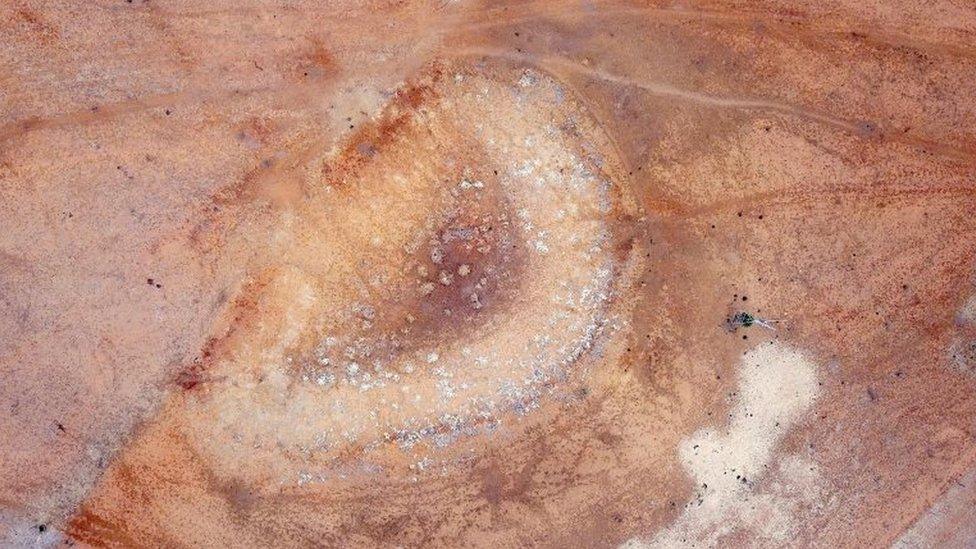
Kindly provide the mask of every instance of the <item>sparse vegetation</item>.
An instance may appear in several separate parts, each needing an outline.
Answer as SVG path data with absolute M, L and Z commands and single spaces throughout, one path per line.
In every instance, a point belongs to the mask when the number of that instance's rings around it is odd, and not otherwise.
M 747 328 L 756 325 L 763 327 L 770 330 L 775 330 L 774 324 L 778 322 L 777 320 L 766 319 L 758 317 L 747 312 L 740 311 L 727 318 L 726 323 L 727 328 L 730 332 L 734 332 L 741 327 Z

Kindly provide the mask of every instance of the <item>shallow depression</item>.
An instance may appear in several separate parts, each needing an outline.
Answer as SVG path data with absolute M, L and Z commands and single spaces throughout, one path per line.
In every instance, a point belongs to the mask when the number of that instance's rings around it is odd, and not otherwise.
M 495 430 L 500 424 L 531 412 L 548 395 L 571 392 L 581 356 L 605 333 L 615 278 L 628 253 L 627 240 L 612 231 L 614 218 L 629 215 L 626 199 L 613 181 L 613 157 L 582 109 L 570 101 L 558 84 L 533 71 L 496 66 L 490 70 L 437 66 L 410 84 L 424 93 L 403 92 L 374 123 L 385 129 L 365 128 L 370 147 L 355 146 L 342 181 L 326 178 L 297 212 L 289 212 L 274 239 L 279 262 L 260 275 L 268 280 L 257 299 L 256 321 L 235 331 L 209 374 L 216 382 L 189 394 L 188 436 L 217 469 L 245 482 L 306 483 L 348 475 L 351 455 L 367 475 L 402 461 L 426 463 L 455 441 Z

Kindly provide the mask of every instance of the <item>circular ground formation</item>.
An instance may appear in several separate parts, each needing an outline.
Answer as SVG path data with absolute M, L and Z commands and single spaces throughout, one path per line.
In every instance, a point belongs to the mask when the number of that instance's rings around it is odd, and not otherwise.
M 553 405 L 585 399 L 594 369 L 602 368 L 608 343 L 619 331 L 628 311 L 617 296 L 631 284 L 639 256 L 632 236 L 637 213 L 616 155 L 600 128 L 566 88 L 536 69 L 504 63 L 437 61 L 409 79 L 378 114 L 333 150 L 315 157 L 301 188 L 304 196 L 272 214 L 274 228 L 258 246 L 265 251 L 228 301 L 203 356 L 188 366 L 160 416 L 135 445 L 144 449 L 120 458 L 115 471 L 135 468 L 144 474 L 121 481 L 131 490 L 150 492 L 144 521 L 158 523 L 151 531 L 128 532 L 133 519 L 111 526 L 137 539 L 187 535 L 185 522 L 177 535 L 158 517 L 191 512 L 197 504 L 172 501 L 162 495 L 186 488 L 186 477 L 166 474 L 174 468 L 200 469 L 210 485 L 230 494 L 224 504 L 234 509 L 278 498 L 342 498 L 351 489 L 359 500 L 392 484 L 404 486 L 465 474 L 495 446 L 518 436 L 527 420 L 545 423 Z M 93 516 L 105 520 L 98 495 L 73 524 L 73 536 L 92 540 Z M 294 527 L 294 521 L 250 519 L 260 533 Z M 188 452 L 163 459 L 175 437 Z M 321 523 L 319 535 L 338 536 L 333 527 Z
M 287 211 L 269 246 L 272 262 L 242 290 L 255 305 L 253 320 L 240 318 L 203 374 L 209 379 L 186 397 L 191 435 L 204 457 L 248 483 L 273 480 L 272 487 L 330 479 L 355 455 L 364 472 L 382 468 L 371 456 L 416 468 L 445 465 L 460 458 L 455 451 L 439 452 L 456 440 L 491 431 L 513 415 L 531 413 L 541 398 L 564 398 L 574 390 L 590 349 L 608 334 L 613 294 L 632 247 L 615 228 L 633 219 L 633 204 L 613 177 L 620 177 L 616 159 L 592 121 L 556 82 L 531 69 L 439 63 L 411 80 L 384 111 L 324 165 L 322 179 L 308 181 L 309 195 L 295 211 Z

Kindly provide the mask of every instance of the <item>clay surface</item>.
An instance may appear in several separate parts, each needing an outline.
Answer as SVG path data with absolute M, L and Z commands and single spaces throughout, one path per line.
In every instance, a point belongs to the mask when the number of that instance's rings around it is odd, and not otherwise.
M 976 538 L 976 5 L 959 1 L 704 2 L 227 1 L 100 0 L 89 2 L 11 0 L 0 12 L 0 547 L 465 547 L 972 546 Z

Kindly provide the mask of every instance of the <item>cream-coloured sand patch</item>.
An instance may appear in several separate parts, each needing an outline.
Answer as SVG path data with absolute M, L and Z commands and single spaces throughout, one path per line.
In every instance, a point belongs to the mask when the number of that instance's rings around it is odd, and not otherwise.
M 724 536 L 746 529 L 755 539 L 771 545 L 787 544 L 795 527 L 795 517 L 799 505 L 810 505 L 822 498 L 821 477 L 814 463 L 801 456 L 774 456 L 773 452 L 785 433 L 811 408 L 819 392 L 816 366 L 799 352 L 779 343 L 769 343 L 756 348 L 744 355 L 739 371 L 739 388 L 729 422 L 724 428 L 703 428 L 681 444 L 679 452 L 682 463 L 696 482 L 696 494 L 676 522 L 648 540 L 631 539 L 623 547 L 670 547 L 678 545 L 716 545 Z M 762 489 L 755 489 L 755 483 L 767 475 L 770 482 L 764 483 Z

